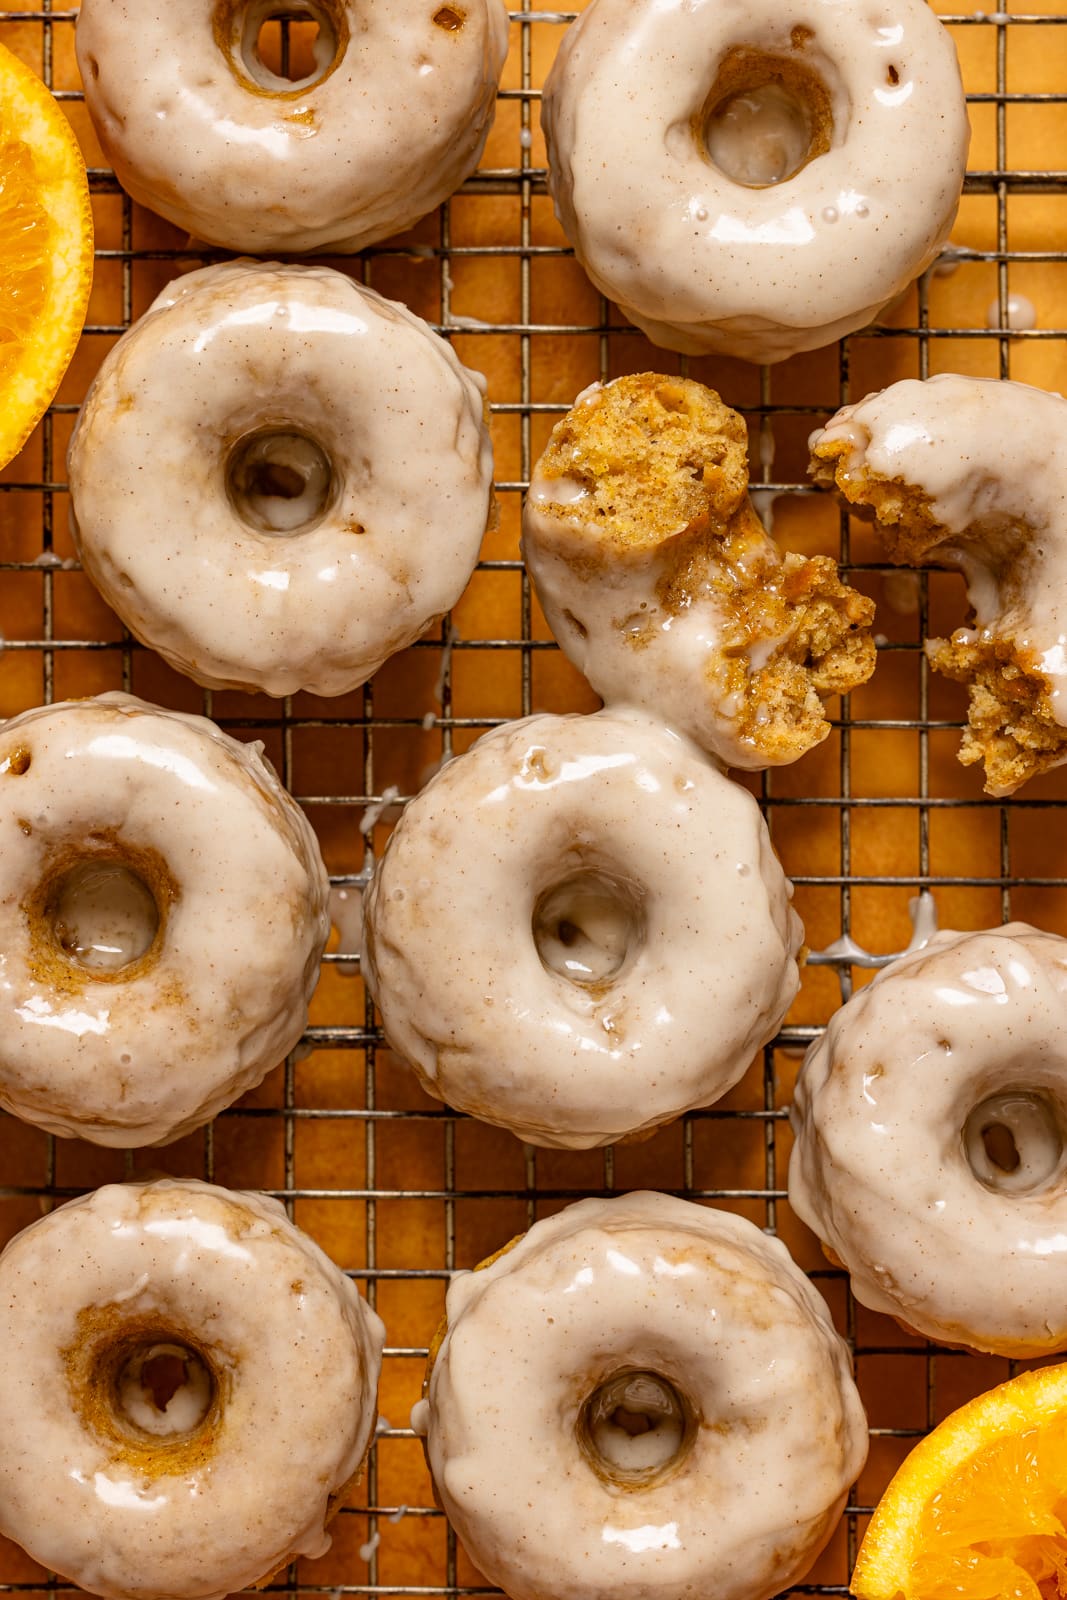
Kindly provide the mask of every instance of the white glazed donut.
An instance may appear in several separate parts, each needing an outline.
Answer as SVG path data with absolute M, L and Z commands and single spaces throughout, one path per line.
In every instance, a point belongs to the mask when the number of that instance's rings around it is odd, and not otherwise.
M 493 731 L 441 771 L 408 807 L 393 833 L 364 901 L 364 975 L 392 1045 L 411 1063 L 427 1092 L 537 1145 L 587 1149 L 653 1128 L 727 1093 L 778 1027 L 800 985 L 796 959 L 803 933 L 757 804 L 688 742 L 641 712 L 625 710 L 586 716 L 528 718 Z
M 864 682 L 874 670 L 873 602 L 842 582 L 833 559 L 782 553 L 765 530 L 748 497 L 747 425 L 717 394 L 694 381 L 643 372 L 589 388 L 557 426 L 534 469 L 523 515 L 523 553 L 545 616 L 561 647 L 607 704 L 641 705 L 685 733 L 726 766 L 757 770 L 796 761 L 831 732 L 823 702 Z
M 843 1007 L 808 1053 L 799 1079 L 793 1116 L 796 1141 L 788 1174 L 791 1206 L 849 1271 L 857 1300 L 934 1339 L 1012 1357 L 1040 1356 L 1067 1349 L 1067 1305 L 1062 1288 L 1067 1226 L 1067 940 L 1020 923 L 976 933 L 941 932 L 923 949 L 886 968 Z
M 16 1236 L 0 1257 L 0 1529 L 45 1567 L 110 1600 L 216 1600 L 267 1578 L 297 1556 L 320 1557 L 331 1545 L 326 1525 L 359 1472 L 373 1434 L 384 1328 L 345 1276 L 271 1199 L 191 1181 L 109 1186 L 54 1211 Z
M 492 451 L 484 416 L 484 385 L 419 318 L 328 268 L 238 262 L 202 269 L 174 282 L 109 354 L 84 403 L 70 446 L 69 477 L 77 547 L 87 572 L 133 634 L 205 686 L 338 695 L 363 684 L 389 656 L 413 642 L 457 601 L 472 572 L 492 508 Z
M 1067 762 L 1067 403 L 1060 395 L 1014 382 L 941 374 L 925 381 L 905 380 L 842 410 L 810 438 L 815 481 L 834 486 L 859 514 L 875 518 L 893 561 L 945 563 L 964 573 L 974 624 L 926 646 L 934 668 L 970 687 L 969 723 L 959 754 L 965 765 L 985 761 L 987 792 L 1003 797 L 1033 776 Z
M 0 1105 L 50 1132 L 122 1147 L 167 1143 L 207 1121 L 281 1062 L 303 1032 L 328 928 L 328 883 L 313 831 L 255 745 L 239 744 L 205 719 L 165 711 L 118 693 L 28 711 L 0 727 Z
M 425 1435 L 428 1460 L 441 1501 L 475 1564 L 516 1600 L 698 1600 L 766 1600 L 802 1578 L 831 1534 L 867 1450 L 866 1424 L 844 1344 L 834 1331 L 824 1303 L 780 1244 L 740 1217 L 651 1192 L 582 1201 L 543 1221 L 481 1270 L 452 1278 L 447 1297 L 447 1327 L 411 1423 Z
M 970 133 L 954 44 L 923 0 L 664 0 L 592 0 L 565 38 L 544 90 L 543 121 L 549 146 L 550 184 L 560 221 L 590 277 L 657 345 L 694 354 L 713 352 L 767 363 L 825 345 L 867 324 L 933 261 L 950 233 L 961 193 Z
M 508 47 L 507 18 L 498 0 L 197 0 L 83 0 L 76 30 L 77 56 L 87 103 L 101 145 L 122 184 L 133 198 L 209 244 L 254 253 L 356 250 L 412 224 L 450 196 L 477 166 L 492 122 L 498 81 Z M 311 19 L 319 25 L 313 73 L 295 82 L 271 72 L 256 49 L 262 23 L 283 16 Z

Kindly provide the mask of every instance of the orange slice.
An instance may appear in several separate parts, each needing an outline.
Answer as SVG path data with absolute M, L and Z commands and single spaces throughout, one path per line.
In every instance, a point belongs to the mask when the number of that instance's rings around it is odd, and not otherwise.
M 76 347 L 86 314 L 93 264 L 93 231 L 86 169 L 72 129 L 45 84 L 6 48 L 0 45 L 0 465 L 6 464 L 20 449 L 53 398 Z
M 861 1547 L 851 1586 L 858 1600 L 1028 1600 L 1060 1600 L 1067 1595 L 1067 1364 L 1026 1373 L 977 1398 L 947 1418 L 911 1452 L 892 1480 L 873 1517 Z

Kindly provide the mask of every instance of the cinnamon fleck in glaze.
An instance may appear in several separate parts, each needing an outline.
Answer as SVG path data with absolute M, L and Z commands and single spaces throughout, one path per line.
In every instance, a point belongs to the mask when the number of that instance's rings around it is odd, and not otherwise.
M 700 383 L 645 372 L 588 390 L 556 428 L 534 472 L 524 514 L 523 552 L 547 619 L 562 647 L 608 704 L 639 704 L 683 731 L 727 766 L 756 769 L 793 762 L 829 734 L 823 701 L 863 683 L 874 669 L 875 648 L 868 631 L 874 604 L 840 581 L 834 561 L 782 553 L 766 532 L 748 498 L 747 433 L 743 419 Z

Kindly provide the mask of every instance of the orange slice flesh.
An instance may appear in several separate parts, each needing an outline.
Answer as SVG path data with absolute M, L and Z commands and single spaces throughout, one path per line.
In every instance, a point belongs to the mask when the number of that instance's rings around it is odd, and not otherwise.
M 6 464 L 20 449 L 53 398 L 76 347 L 85 318 L 92 278 L 93 230 L 86 169 L 74 133 L 52 95 L 38 77 L 6 48 L 0 45 L 0 465 Z
M 911 1452 L 889 1485 L 873 1517 L 861 1547 L 851 1586 L 858 1600 L 1067 1600 L 1067 1364 L 1023 1374 L 974 1400 L 947 1418 Z

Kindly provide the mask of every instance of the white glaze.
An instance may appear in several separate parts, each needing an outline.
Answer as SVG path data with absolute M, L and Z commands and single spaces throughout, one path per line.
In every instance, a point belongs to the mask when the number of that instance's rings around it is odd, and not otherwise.
M 277 1201 L 194 1182 L 110 1185 L 60 1208 L 17 1235 L 0 1257 L 0 1528 L 46 1567 L 111 1600 L 215 1600 L 264 1579 L 293 1558 L 321 1556 L 329 1547 L 330 1496 L 342 1491 L 359 1469 L 372 1436 L 384 1328 L 350 1282 L 311 1240 L 296 1230 Z M 78 1409 L 79 1387 L 65 1358 L 72 1349 L 90 1353 L 129 1326 L 137 1337 L 145 1324 L 197 1345 L 217 1374 L 221 1416 L 201 1459 L 174 1471 L 165 1439 L 130 1431 L 111 1435 Z
M 235 39 L 215 32 L 220 0 L 85 0 L 77 20 L 76 49 L 88 106 L 105 155 L 132 197 L 209 244 L 256 253 L 355 250 L 410 226 L 454 192 L 478 164 L 492 120 L 498 81 L 508 47 L 507 18 L 500 0 L 463 0 L 462 5 L 443 9 L 436 0 L 304 0 L 284 5 L 251 0 L 233 5 L 237 41 L 246 16 L 256 37 L 255 17 L 333 14 L 348 37 L 347 48 L 327 77 L 298 86 L 268 75 L 254 82 Z M 434 15 L 449 8 L 465 19 L 460 30 L 434 25 Z
M 546 84 L 542 116 L 548 142 L 552 193 L 562 225 L 593 282 L 660 346 L 695 354 L 713 352 L 769 362 L 821 346 L 867 324 L 935 259 L 949 235 L 961 192 L 969 135 L 960 73 L 952 41 L 923 0 L 796 0 L 754 7 L 746 0 L 594 0 L 568 32 Z M 739 45 L 808 62 L 820 72 L 831 94 L 835 127 L 831 148 L 783 184 L 755 189 L 733 182 L 711 162 L 694 130 L 726 54 Z M 790 44 L 796 26 L 814 35 L 801 53 Z
M 866 1425 L 844 1344 L 833 1330 L 825 1305 L 780 1244 L 741 1218 L 659 1194 L 637 1193 L 610 1200 L 584 1200 L 537 1224 L 490 1267 L 452 1280 L 447 1299 L 448 1329 L 430 1375 L 427 1404 L 412 1424 L 427 1430 L 427 1454 L 440 1498 L 475 1564 L 516 1600 L 698 1600 L 765 1600 L 800 1579 L 828 1538 L 867 1452 Z M 614 1373 L 627 1369 L 656 1371 L 686 1395 L 699 1418 L 691 1448 L 671 1477 L 623 1492 L 599 1478 L 579 1448 L 574 1432 L 584 1399 Z
M 364 900 L 364 975 L 393 1046 L 411 1063 L 428 1092 L 538 1145 L 586 1149 L 658 1125 L 726 1093 L 777 1029 L 797 990 L 801 926 L 757 805 L 693 746 L 642 712 L 618 709 L 589 716 L 535 717 L 494 730 L 445 768 L 404 811 Z M 621 969 L 600 983 L 585 985 L 545 969 L 532 927 L 541 897 L 581 872 L 596 872 L 624 885 L 643 908 Z
M 1032 302 L 1024 295 L 1012 294 L 1007 297 L 1004 307 L 1005 315 L 1005 326 L 1014 331 L 1030 331 L 1037 327 L 1037 311 Z M 1001 303 L 999 297 L 987 307 L 986 324 L 992 331 L 1001 328 Z
M 1029 1150 L 1020 1132 L 1021 1171 L 1039 1181 L 1028 1193 L 1009 1183 L 998 1193 L 979 1181 L 967 1160 L 964 1130 L 973 1108 L 1010 1091 L 1036 1091 L 1048 1099 L 1063 1134 L 1067 1127 L 1067 940 L 1018 923 L 969 935 L 946 931 L 889 967 L 838 1011 L 805 1058 L 792 1115 L 796 1141 L 789 1168 L 791 1206 L 847 1266 L 856 1298 L 935 1339 L 1015 1357 L 1044 1355 L 1067 1348 L 1067 1306 L 1061 1289 L 1067 1251 L 1067 1162 L 1061 1153 L 1052 1176 L 1041 1182 L 1045 1139 Z
M 483 415 L 485 386 L 419 318 L 328 268 L 237 262 L 203 269 L 175 281 L 109 354 L 82 408 L 70 447 L 69 470 L 76 542 L 86 571 L 133 633 L 202 685 L 260 689 L 279 697 L 301 689 L 334 696 L 360 685 L 392 654 L 411 643 L 458 599 L 474 567 L 491 508 L 492 450 Z M 286 537 L 263 532 L 241 515 L 227 492 L 227 465 L 233 443 L 266 427 L 296 427 L 319 442 L 333 462 L 337 491 L 318 524 Z
M 941 374 L 925 381 L 905 380 L 839 411 L 810 441 L 811 450 L 845 439 L 851 448 L 842 465 L 846 474 L 865 472 L 870 478 L 912 486 L 928 499 L 932 519 L 928 552 L 935 560 L 961 568 L 975 615 L 975 631 L 961 630 L 954 638 L 1003 638 L 1031 656 L 1028 664 L 1047 681 L 1049 712 L 1059 725 L 1067 728 L 1067 402 L 1059 395 L 1014 382 Z
M 281 1062 L 303 1032 L 327 932 L 328 882 L 312 829 L 255 746 L 237 743 L 204 718 L 164 711 L 121 693 L 31 710 L 0 727 L 0 1105 L 50 1132 L 122 1147 L 167 1143 L 207 1121 Z M 60 858 L 94 857 L 92 833 L 109 834 L 118 853 L 149 850 L 161 857 L 179 890 L 163 924 L 158 956 L 128 972 L 89 971 L 56 955 L 56 964 L 42 972 L 26 903 Z M 18 774 L 10 759 L 17 750 L 32 757 L 27 771 Z

